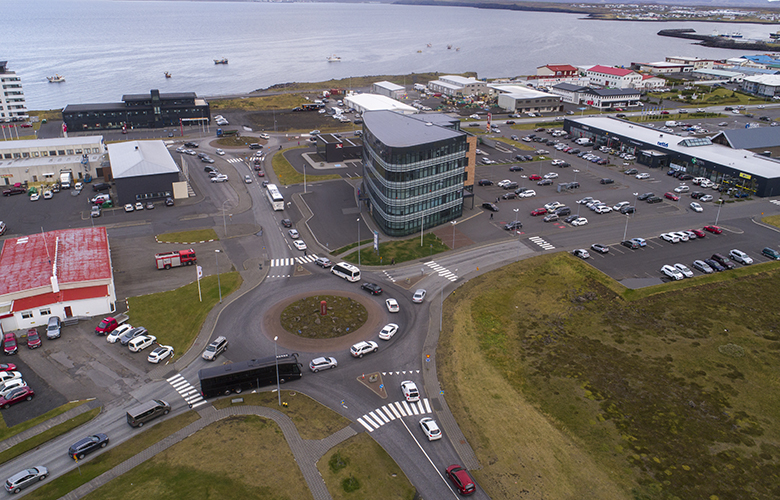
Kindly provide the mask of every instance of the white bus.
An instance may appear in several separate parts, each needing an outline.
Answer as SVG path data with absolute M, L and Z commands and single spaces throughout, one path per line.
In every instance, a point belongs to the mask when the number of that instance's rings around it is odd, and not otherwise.
M 336 275 L 345 279 L 350 282 L 355 282 L 360 280 L 360 270 L 356 266 L 343 262 L 342 262 L 337 264 L 332 267 L 331 272 Z
M 284 199 L 282 195 L 278 189 L 274 184 L 269 184 L 266 186 L 267 192 L 267 196 L 272 206 L 273 210 L 278 211 L 284 210 Z

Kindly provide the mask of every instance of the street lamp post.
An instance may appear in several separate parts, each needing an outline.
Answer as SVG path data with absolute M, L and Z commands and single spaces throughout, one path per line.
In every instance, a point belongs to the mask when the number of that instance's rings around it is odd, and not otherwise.
M 639 193 L 637 192 L 635 193 L 633 193 L 635 197 L 634 210 L 634 214 L 636 214 L 637 210 L 637 205 L 638 195 Z
M 452 227 L 453 242 L 452 249 L 456 248 L 455 247 L 455 226 L 457 223 L 457 221 L 451 221 Z
M 219 269 L 218 256 L 221 251 L 222 250 L 216 249 L 215 252 L 216 264 L 217 268 L 218 280 L 219 298 L 219 302 L 222 303 L 221 286 L 220 276 Z
M 304 162 L 303 166 L 304 182 L 304 194 L 306 194 L 306 165 Z
M 280 384 L 278 364 L 277 343 L 278 336 L 274 336 L 275 356 L 276 372 L 277 384 L 278 404 L 281 408 L 281 401 Z
M 621 241 L 625 241 L 627 236 L 627 229 L 629 218 L 629 214 L 626 214 L 625 216 L 626 220 L 626 224 L 625 226 L 623 240 Z
M 723 199 L 721 198 L 720 197 L 718 201 L 719 203 L 718 211 L 716 216 L 715 225 L 717 225 L 718 224 L 721 207 L 723 206 Z
M 361 263 L 360 248 L 360 218 L 357 219 L 358 227 L 358 255 L 359 259 L 358 263 L 358 267 L 360 267 Z

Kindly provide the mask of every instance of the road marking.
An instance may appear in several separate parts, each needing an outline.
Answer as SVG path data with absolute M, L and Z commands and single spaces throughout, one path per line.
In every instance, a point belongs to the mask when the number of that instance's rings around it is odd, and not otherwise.
M 406 412 L 399 402 L 396 402 L 394 403 L 398 410 L 401 414 L 404 417 L 408 416 Z
M 424 264 L 429 267 L 439 274 L 439 276 L 443 276 L 453 282 L 457 280 L 458 276 L 453 273 L 446 268 L 442 266 L 434 261 L 431 261 Z
M 290 258 L 285 258 L 271 259 L 271 267 L 278 267 L 293 266 L 297 263 L 301 264 L 313 262 L 319 257 L 315 254 L 305 256 Z
M 355 420 L 371 432 L 392 421 L 399 420 L 403 417 L 428 414 L 433 413 L 428 399 L 425 398 L 420 401 L 408 404 L 404 401 L 390 403 L 370 411 Z
M 232 158 L 231 159 L 227 159 L 225 160 L 229 163 L 243 163 L 243 159 L 237 158 Z
M 366 428 L 369 432 L 373 432 L 374 429 L 364 422 L 361 418 L 357 418 L 357 421 Z
M 396 280 L 391 276 L 387 270 L 382 271 L 391 282 L 396 282 Z
M 395 420 L 396 417 L 394 416 L 386 406 L 382 406 L 381 408 L 386 415 L 392 420 Z
M 768 200 L 769 202 L 774 204 L 776 205 L 780 205 L 780 200 Z
M 169 383 L 192 408 L 202 405 L 207 403 L 200 394 L 184 377 L 179 374 L 177 374 L 167 379 Z
M 402 423 L 406 429 L 409 434 L 415 442 L 420 450 L 425 456 L 431 465 L 438 475 L 448 488 L 456 499 L 460 498 L 459 497 L 452 488 L 449 481 L 446 480 L 439 469 L 433 462 L 430 457 L 425 451 L 417 439 L 403 420 L 402 419 Z
M 414 414 L 415 415 L 419 415 L 418 409 L 417 405 L 413 402 L 408 406 L 410 406 L 412 411 Z
M 390 421 L 385 415 L 382 411 L 378 411 L 381 409 L 377 409 L 376 411 L 379 415 L 385 422 L 385 423 L 389 423 Z
M 425 405 L 426 413 L 433 413 L 429 404 L 429 400 L 426 398 L 423 399 Z
M 538 236 L 534 236 L 529 238 L 529 240 L 543 248 L 545 250 L 551 250 L 556 248 L 551 244 L 546 241 L 542 238 Z
M 380 428 L 380 424 L 377 423 L 367 415 L 363 415 L 363 418 L 368 422 L 374 427 L 377 429 L 379 429 Z
M 408 416 L 412 416 L 412 412 L 408 405 L 407 401 L 402 401 L 401 403 L 404 408 L 406 413 Z

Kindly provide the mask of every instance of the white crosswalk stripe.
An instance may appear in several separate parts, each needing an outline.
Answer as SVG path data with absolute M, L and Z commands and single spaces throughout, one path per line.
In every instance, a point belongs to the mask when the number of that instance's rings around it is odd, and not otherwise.
M 355 420 L 370 432 L 372 432 L 386 424 L 403 417 L 430 414 L 432 411 L 428 398 L 424 398 L 417 402 L 409 403 L 406 401 L 401 401 L 387 404 L 368 412 Z
M 453 282 L 457 280 L 458 276 L 453 273 L 446 268 L 440 265 L 434 261 L 431 261 L 424 264 L 429 267 L 440 276 L 444 277 L 449 280 Z
M 177 374 L 167 379 L 169 383 L 182 397 L 186 402 L 194 408 L 207 403 L 196 389 L 183 377 L 179 374 Z
M 551 250 L 556 248 L 551 244 L 546 241 L 542 238 L 537 236 L 534 236 L 529 238 L 529 240 L 543 248 L 545 250 Z
M 243 160 L 239 158 L 230 158 L 225 160 L 229 163 L 243 163 L 244 160 Z
M 287 258 L 271 259 L 271 267 L 276 267 L 293 266 L 297 263 L 300 264 L 311 263 L 315 261 L 318 257 L 315 253 L 311 255 L 291 258 Z
M 776 205 L 780 205 L 780 200 L 768 200 L 769 202 L 774 204 Z

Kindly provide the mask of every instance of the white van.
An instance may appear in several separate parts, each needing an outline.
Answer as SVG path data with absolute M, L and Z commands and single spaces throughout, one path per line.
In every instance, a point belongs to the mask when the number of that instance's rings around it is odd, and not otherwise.
M 575 143 L 582 146 L 588 146 L 592 145 L 592 141 L 588 138 L 579 138 L 575 140 Z
M 670 127 L 675 127 L 679 125 L 680 124 L 676 121 L 672 120 L 665 122 L 665 126 Z

